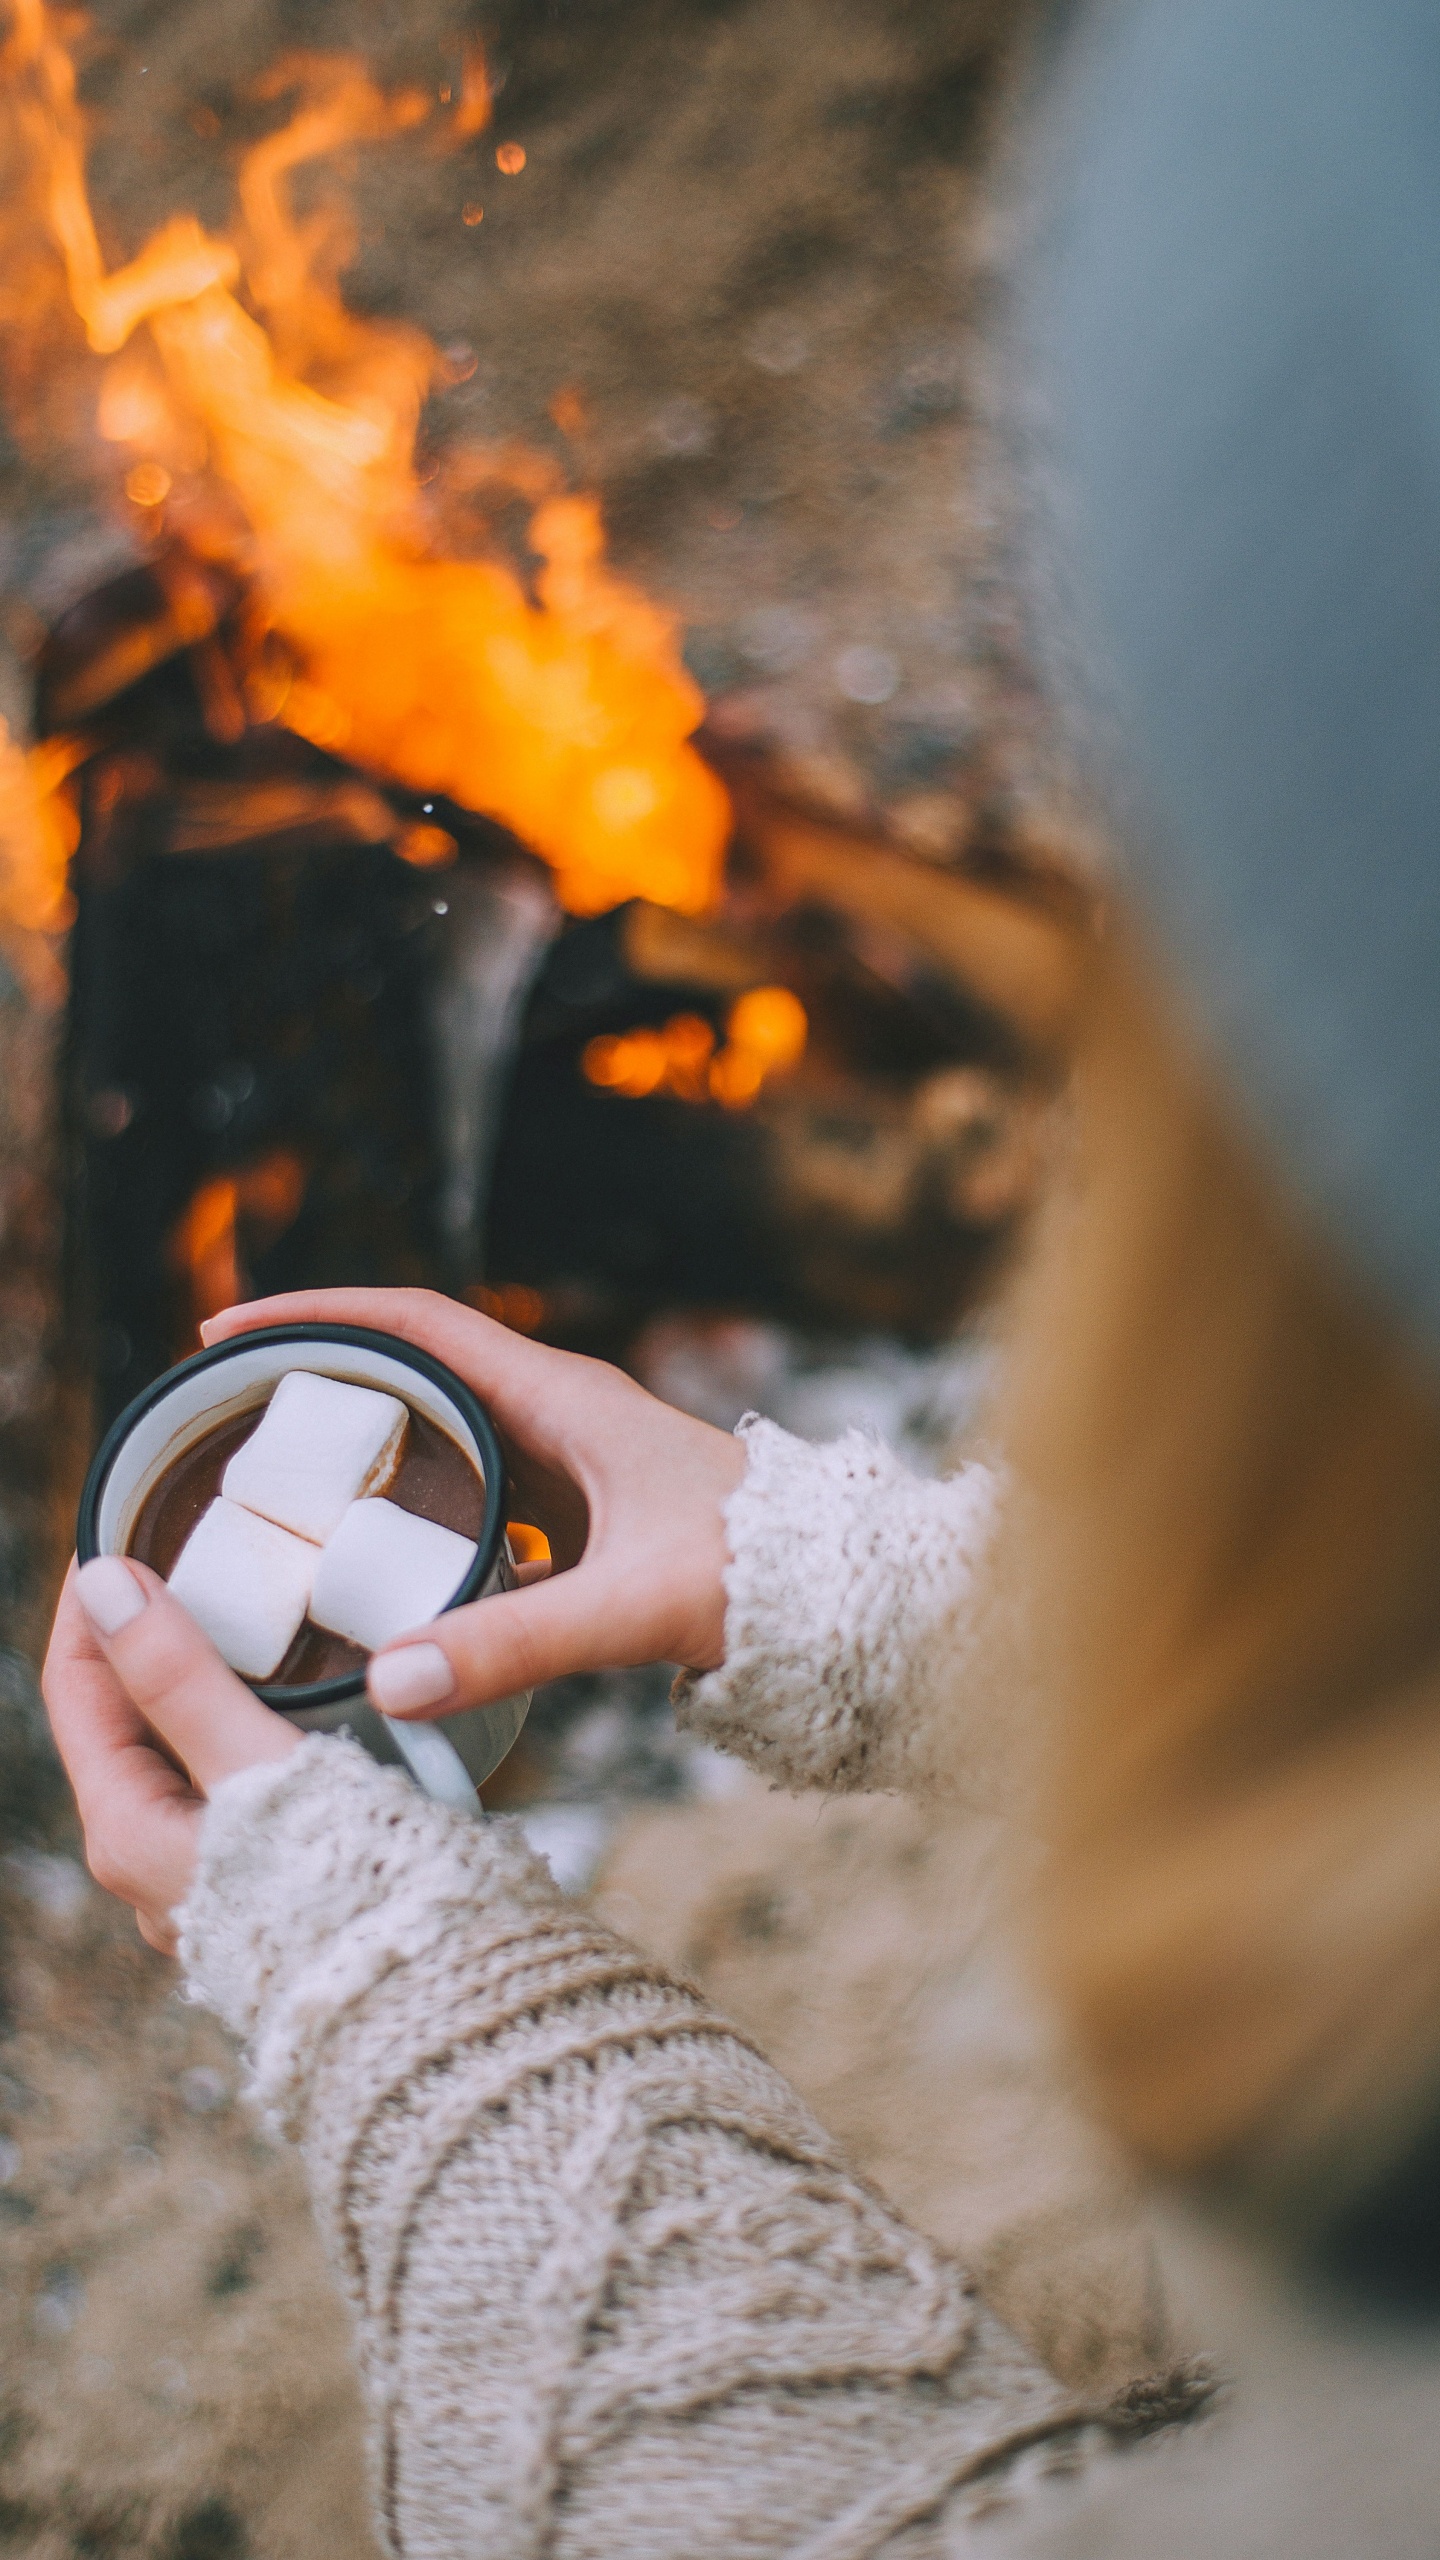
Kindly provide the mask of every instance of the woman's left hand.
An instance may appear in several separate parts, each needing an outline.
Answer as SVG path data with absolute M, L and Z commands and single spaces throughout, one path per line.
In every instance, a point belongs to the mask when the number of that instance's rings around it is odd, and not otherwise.
M 218 1781 L 248 1766 L 289 1756 L 301 1737 L 239 1681 L 157 1575 L 133 1561 L 107 1557 L 70 1570 L 61 1597 L 42 1679 L 55 1739 L 75 1793 L 90 1871 L 101 1886 L 134 1907 L 142 1936 L 162 1953 L 175 1952 L 174 1914 L 193 1882 L 204 1801 Z

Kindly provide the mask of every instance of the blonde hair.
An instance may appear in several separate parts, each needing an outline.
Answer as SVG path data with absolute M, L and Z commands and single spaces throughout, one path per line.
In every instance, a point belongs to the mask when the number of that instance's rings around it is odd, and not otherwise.
M 1097 960 L 1077 1066 L 1077 1175 L 1050 1218 L 1022 1298 L 1009 1440 L 1037 1499 L 1028 1564 L 1056 1712 L 1044 1802 L 1049 1848 L 1038 1926 L 1041 1958 L 1109 2118 L 1157 2165 L 1186 2174 L 1222 2173 L 1306 2216 L 1329 2213 L 1402 2148 L 1440 2097 L 1440 1390 L 1291 1210 L 1127 953 L 1110 947 Z

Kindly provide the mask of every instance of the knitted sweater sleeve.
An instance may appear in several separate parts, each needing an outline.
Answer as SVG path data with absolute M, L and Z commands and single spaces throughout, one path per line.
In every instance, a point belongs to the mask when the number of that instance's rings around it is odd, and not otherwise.
M 1059 2387 L 973 2299 L 960 2271 L 848 2171 L 830 2139 L 777 2072 L 698 1995 L 559 1896 L 512 1823 L 477 1823 L 426 1800 L 347 1741 L 312 1737 L 289 1759 L 225 1781 L 207 1809 L 198 1877 L 180 1917 L 189 1987 L 246 2043 L 251 2092 L 273 2128 L 301 2143 L 330 2263 L 348 2300 L 369 2408 L 379 2532 L 395 2560 L 799 2560 L 872 2560 L 877 2553 L 969 2549 L 970 2499 L 991 2503 L 1006 2471 L 1074 2443 L 1080 2418 Z
M 855 1430 L 826 1446 L 810 1446 L 757 1416 L 739 1425 L 748 1449 L 748 1470 L 727 1504 L 726 1653 L 719 1670 L 676 1683 L 680 1724 L 785 1788 L 842 1791 L 959 1789 L 980 1803 L 992 1797 L 1001 1754 L 994 1697 L 1009 1621 L 992 1561 L 1002 1488 L 994 1470 L 977 1463 L 942 1481 L 918 1480 L 889 1450 Z

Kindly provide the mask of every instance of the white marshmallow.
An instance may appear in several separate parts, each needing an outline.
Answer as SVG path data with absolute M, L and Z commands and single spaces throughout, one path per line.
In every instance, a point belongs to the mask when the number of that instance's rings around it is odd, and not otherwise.
M 445 1527 L 405 1511 L 384 1499 L 364 1499 L 353 1504 L 321 1555 L 310 1600 L 313 1623 L 374 1651 L 438 1615 L 459 1587 L 477 1552 L 474 1542 Z
M 220 1487 L 225 1497 L 317 1544 L 324 1544 L 356 1497 L 383 1491 L 398 1470 L 408 1421 L 407 1406 L 394 1396 L 299 1369 L 282 1376 L 256 1430 L 228 1462 Z
M 266 1679 L 278 1668 L 305 1616 L 319 1552 L 316 1546 L 221 1496 L 212 1501 L 185 1544 L 169 1576 L 169 1589 L 208 1635 L 230 1667 L 248 1678 Z

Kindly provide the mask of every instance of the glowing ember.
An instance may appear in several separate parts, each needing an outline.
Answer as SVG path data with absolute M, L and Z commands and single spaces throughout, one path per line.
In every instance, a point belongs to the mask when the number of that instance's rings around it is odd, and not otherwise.
M 751 1056 L 765 1074 L 782 1072 L 797 1064 L 806 1046 L 808 1023 L 804 1007 L 790 989 L 780 986 L 761 986 L 739 996 L 728 1017 L 727 1034 L 730 1046 Z
M 418 868 L 444 868 L 457 859 L 458 851 L 456 840 L 448 831 L 430 823 L 417 823 L 404 831 L 397 841 L 396 849 L 403 859 Z
M 161 464 L 153 462 L 135 464 L 126 476 L 125 485 L 126 493 L 133 503 L 143 508 L 157 507 L 163 503 L 173 485 L 171 475 Z
M 482 46 L 477 42 L 466 48 L 460 100 L 455 120 L 455 131 L 458 139 L 468 139 L 482 131 L 489 124 L 492 111 L 492 89 Z
M 745 1108 L 756 1099 L 767 1079 L 795 1067 L 803 1053 L 809 1029 L 804 1008 L 791 991 L 778 986 L 752 989 L 737 999 L 727 1019 L 725 1045 L 717 1050 L 713 1027 L 697 1014 L 677 1014 L 662 1029 L 642 1028 L 623 1034 L 597 1037 L 588 1043 L 581 1060 L 585 1076 L 595 1085 L 635 1099 L 665 1091 L 687 1101 L 717 1101 L 730 1108 Z
M 239 174 L 240 219 L 233 240 L 214 239 L 190 216 L 174 216 L 125 267 L 106 272 L 89 207 L 72 63 L 44 0 L 16 0 L 0 63 L 0 97 L 15 174 L 5 222 L 51 242 L 92 353 L 108 358 L 98 399 L 100 433 L 124 453 L 130 503 L 201 554 L 239 567 L 295 670 L 277 679 L 272 654 L 259 667 L 250 709 L 367 768 L 501 820 L 553 866 L 558 894 L 571 911 L 594 914 L 632 895 L 698 913 L 717 891 L 730 811 L 724 788 L 688 742 L 705 706 L 680 659 L 674 620 L 607 568 L 597 505 L 585 496 L 541 494 L 529 526 L 538 567 L 532 595 L 499 560 L 437 556 L 413 450 L 422 403 L 447 365 L 418 331 L 355 319 L 336 286 L 352 244 L 319 216 L 296 220 L 287 193 L 294 170 L 345 145 L 407 131 L 432 113 L 431 97 L 381 94 L 353 62 L 305 57 L 280 66 L 267 88 L 301 93 L 292 121 L 249 152 Z M 491 109 L 483 61 L 470 54 L 450 130 L 463 138 L 483 128 Z M 509 478 L 535 498 L 545 487 L 543 471 L 509 462 Z M 495 157 L 509 175 L 524 167 L 523 147 L 507 142 Z

